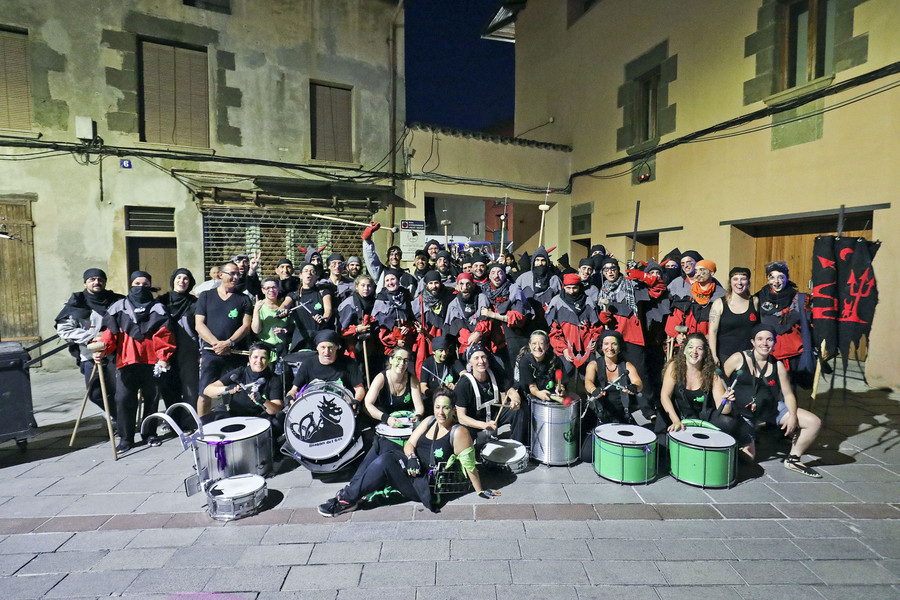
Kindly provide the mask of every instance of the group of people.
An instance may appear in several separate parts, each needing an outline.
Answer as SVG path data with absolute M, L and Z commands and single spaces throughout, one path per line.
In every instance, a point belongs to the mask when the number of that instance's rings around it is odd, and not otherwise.
M 819 419 L 797 406 L 793 389 L 814 363 L 805 295 L 798 292 L 783 261 L 766 265 L 766 283 L 753 295 L 749 268 L 731 268 L 724 287 L 715 278 L 716 264 L 693 251 L 673 251 L 658 262 L 622 264 L 599 244 L 573 269 L 564 256 L 555 266 L 543 246 L 516 262 L 511 255 L 454 254 L 433 239 L 414 255 L 411 271 L 402 268 L 403 252 L 391 245 L 383 263 L 371 239 L 380 226 L 373 222 L 362 234 L 362 259 L 308 249 L 298 272 L 287 257 L 278 261 L 271 276 L 262 276 L 260 255 L 241 254 L 215 268 L 213 279 L 197 286 L 191 271 L 178 268 L 169 279 L 170 291 L 156 296 L 149 273 L 134 271 L 126 297 L 106 289 L 106 274 L 95 267 L 84 272 L 84 289 L 73 294 L 57 318 L 57 330 L 79 362 L 91 400 L 102 407 L 95 369 L 102 369 L 116 402 L 108 408 L 119 436 L 118 449 L 125 452 L 135 444 L 139 390 L 146 416 L 156 411 L 159 401 L 191 403 L 205 422 L 229 416 L 255 416 L 270 419 L 276 436 L 283 432 L 287 408 L 316 380 L 337 382 L 350 391 L 360 436 L 378 424 L 397 426 L 399 412 L 410 412 L 415 429 L 404 446 L 369 436 L 370 449 L 350 484 L 319 510 L 328 517 L 353 509 L 363 496 L 387 484 L 428 505 L 433 499 L 419 478 L 451 454 L 480 494 L 490 499 L 498 492 L 482 488 L 474 457 L 487 440 L 500 435 L 528 444 L 529 404 L 585 397 L 582 457 L 590 462 L 592 426 L 610 422 L 640 424 L 660 434 L 682 428 L 684 419 L 702 419 L 733 435 L 747 460 L 754 460 L 757 431 L 762 424 L 778 425 L 792 441 L 785 467 L 816 478 L 819 474 L 800 460 L 819 430 Z M 140 433 L 149 445 L 162 443 L 152 424 Z

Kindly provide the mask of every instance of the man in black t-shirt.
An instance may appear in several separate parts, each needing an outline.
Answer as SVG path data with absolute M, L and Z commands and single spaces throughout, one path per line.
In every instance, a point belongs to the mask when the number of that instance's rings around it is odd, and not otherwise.
M 510 424 L 509 437 L 524 444 L 524 417 L 519 394 L 515 389 L 510 376 L 498 361 L 492 362 L 486 351 L 477 343 L 467 350 L 468 370 L 461 377 L 455 387 L 456 407 L 459 422 L 470 430 L 477 449 L 481 448 L 497 431 L 502 425 Z M 492 412 L 491 407 L 505 402 L 507 407 Z
M 283 389 L 281 380 L 269 366 L 270 349 L 263 344 L 257 343 L 250 347 L 249 364 L 230 371 L 217 380 L 208 385 L 203 391 L 204 395 L 211 398 L 230 395 L 227 405 L 223 404 L 203 417 L 205 423 L 228 417 L 259 417 L 269 419 L 273 426 L 273 434 L 275 438 L 283 432 Z
M 216 288 L 202 293 L 196 304 L 195 328 L 201 339 L 201 356 L 199 386 L 202 391 L 224 373 L 245 365 L 247 360 L 242 356 L 233 354 L 232 351 L 241 339 L 250 331 L 251 317 L 253 305 L 249 297 L 236 291 L 235 287 L 238 275 L 238 269 L 235 263 L 229 262 L 220 266 L 219 277 L 222 283 Z M 201 417 L 211 409 L 211 399 L 201 392 L 198 402 L 198 413 Z
M 316 355 L 305 359 L 298 367 L 294 377 L 292 386 L 285 396 L 292 404 L 295 400 L 299 391 L 314 380 L 339 383 L 353 393 L 354 399 L 357 403 L 363 402 L 365 391 L 359 369 L 339 352 L 341 347 L 341 338 L 334 330 L 323 330 L 318 333 L 315 338 Z

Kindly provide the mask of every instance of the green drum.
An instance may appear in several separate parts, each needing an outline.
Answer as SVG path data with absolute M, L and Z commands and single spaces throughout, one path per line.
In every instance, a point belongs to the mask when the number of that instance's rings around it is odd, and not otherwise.
M 691 426 L 703 428 L 711 429 L 719 431 L 720 429 L 716 426 L 710 422 L 699 419 L 682 419 L 681 422 L 684 427 L 691 427 Z
M 734 483 L 736 475 L 736 440 L 725 432 L 712 429 L 690 426 L 683 430 L 668 433 L 668 444 L 672 477 L 682 482 L 705 488 L 730 487 Z
M 644 428 L 632 425 L 614 424 L 605 424 L 594 428 L 594 451 L 593 464 L 595 472 L 602 477 L 615 482 L 624 483 L 648 483 L 655 479 L 657 472 L 657 442 L 656 435 Z

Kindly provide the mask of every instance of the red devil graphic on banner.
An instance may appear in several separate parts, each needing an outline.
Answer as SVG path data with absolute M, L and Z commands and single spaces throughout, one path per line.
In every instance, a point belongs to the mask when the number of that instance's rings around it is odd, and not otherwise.
M 817 349 L 825 342 L 825 351 L 830 355 L 840 352 L 846 368 L 850 344 L 858 346 L 863 335 L 868 338 L 878 299 L 877 287 L 872 261 L 880 246 L 880 242 L 871 242 L 862 238 L 852 238 L 829 236 L 819 236 L 814 243 L 812 274 L 812 314 Z

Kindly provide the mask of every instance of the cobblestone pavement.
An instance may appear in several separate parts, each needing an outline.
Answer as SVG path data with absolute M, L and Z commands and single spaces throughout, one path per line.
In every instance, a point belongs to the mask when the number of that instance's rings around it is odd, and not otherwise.
M 534 465 L 516 477 L 489 476 L 504 494 L 493 502 L 467 494 L 435 514 L 411 503 L 362 510 L 333 519 L 322 519 L 313 508 L 339 490 L 341 482 L 324 482 L 287 457 L 268 481 L 269 498 L 261 514 L 225 524 L 212 520 L 205 511 L 205 496 L 186 497 L 182 482 L 193 470 L 193 459 L 174 438 L 157 448 L 140 446 L 114 461 L 102 420 L 92 406 L 72 449 L 67 444 L 82 395 L 80 376 L 74 372 L 31 374 L 38 431 L 23 454 L 12 441 L 0 444 L 0 599 L 21 598 L 276 599 L 289 598 L 493 599 L 518 598 L 739 599 L 788 597 L 795 599 L 900 598 L 900 394 L 868 389 L 851 379 L 848 391 L 822 392 L 813 410 L 821 415 L 829 407 L 824 429 L 811 454 L 825 478 L 813 480 L 783 468 L 777 455 L 786 448 L 773 434 L 763 437 L 760 466 L 741 466 L 736 487 L 704 491 L 664 475 L 649 485 L 623 486 L 599 478 L 591 466 L 553 467 Z

